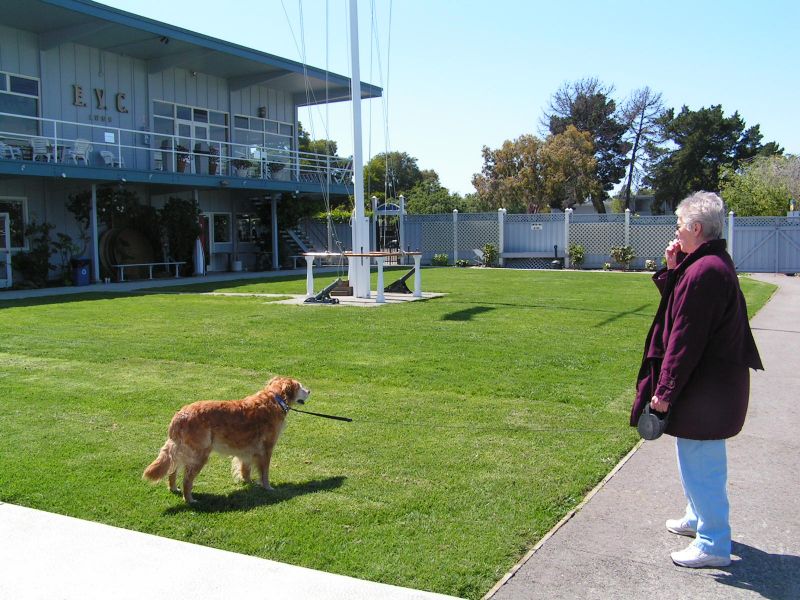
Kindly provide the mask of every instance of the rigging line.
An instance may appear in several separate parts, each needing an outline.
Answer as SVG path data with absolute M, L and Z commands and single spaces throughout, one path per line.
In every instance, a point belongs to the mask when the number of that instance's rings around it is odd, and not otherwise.
M 385 138 L 387 147 L 391 147 L 389 127 L 389 103 L 390 97 L 389 93 L 390 85 L 390 64 L 391 41 L 393 0 L 390 0 L 389 5 L 388 30 L 387 39 L 387 47 L 386 54 L 387 58 L 386 65 L 386 77 L 384 89 L 384 104 L 385 108 L 384 115 Z
M 371 0 L 370 5 L 371 10 L 370 21 L 370 76 L 372 76 L 372 64 L 373 48 L 377 57 L 377 64 L 379 84 L 383 87 L 383 74 L 378 31 L 377 18 L 377 12 L 375 8 L 375 0 Z M 382 132 L 384 136 L 384 203 L 389 197 L 389 180 L 388 147 L 386 146 L 385 127 Z M 372 132 L 372 102 L 370 105 L 370 143 Z M 385 100 L 382 97 L 382 107 Z M 385 118 L 385 109 L 384 111 L 384 120 Z
M 373 103 L 369 102 L 369 116 L 368 139 L 367 150 L 368 164 L 372 157 L 372 142 L 373 132 L 372 128 L 373 122 Z M 374 21 L 371 16 L 370 50 L 369 77 L 371 82 L 373 74 L 373 51 L 372 36 Z M 366 182 L 367 186 L 366 193 L 366 199 L 371 199 L 372 194 L 371 189 L 371 178 L 368 178 Z M 371 0 L 371 14 L 374 15 L 374 0 Z

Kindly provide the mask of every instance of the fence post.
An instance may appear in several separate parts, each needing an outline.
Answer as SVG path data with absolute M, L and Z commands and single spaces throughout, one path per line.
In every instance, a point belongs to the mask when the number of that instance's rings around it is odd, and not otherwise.
M 399 223 L 399 244 L 401 253 L 400 259 L 400 264 L 406 265 L 405 255 L 402 254 L 405 250 L 405 233 L 404 224 L 406 211 L 405 210 L 405 197 L 401 194 L 399 197 L 400 208 Z
M 564 268 L 566 269 L 570 268 L 570 259 L 569 254 L 570 238 L 569 234 L 570 224 L 570 217 L 572 212 L 573 212 L 571 208 L 567 208 L 564 212 Z
M 370 237 L 371 242 L 371 250 L 378 251 L 383 249 L 379 246 L 378 221 L 378 212 L 377 214 L 378 201 L 377 197 L 373 195 L 371 198 L 372 215 L 372 225 Z M 373 239 L 375 243 L 372 243 Z
M 457 263 L 458 259 L 458 210 L 454 208 L 453 213 L 453 262 L 454 266 Z
M 630 246 L 630 209 L 626 207 L 625 212 L 625 216 L 624 239 L 624 246 Z
M 499 245 L 498 252 L 498 263 L 500 267 L 504 267 L 504 260 L 502 256 L 504 252 L 504 217 L 507 210 L 503 208 L 498 208 Z
M 727 250 L 733 261 L 734 253 L 734 211 L 730 211 L 728 214 L 728 221 Z M 734 262 L 735 265 L 735 259 Z

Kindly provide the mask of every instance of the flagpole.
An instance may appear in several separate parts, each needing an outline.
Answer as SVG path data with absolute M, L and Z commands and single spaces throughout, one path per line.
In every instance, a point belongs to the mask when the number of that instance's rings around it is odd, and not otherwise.
M 357 0 L 350 0 L 351 72 L 351 91 L 353 110 L 353 159 L 355 207 L 353 215 L 352 231 L 353 253 L 369 252 L 369 233 L 365 216 L 362 141 L 361 100 L 361 89 L 359 59 Z M 354 296 L 360 298 L 368 298 L 370 294 L 370 258 L 353 258 L 350 273 Z

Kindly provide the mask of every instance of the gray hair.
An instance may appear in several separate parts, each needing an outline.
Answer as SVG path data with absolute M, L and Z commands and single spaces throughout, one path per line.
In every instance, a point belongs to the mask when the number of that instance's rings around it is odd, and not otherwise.
M 680 202 L 674 213 L 683 221 L 685 225 L 690 226 L 694 223 L 701 223 L 704 239 L 709 240 L 721 238 L 724 227 L 725 207 L 722 199 L 716 193 L 700 191 L 692 194 Z

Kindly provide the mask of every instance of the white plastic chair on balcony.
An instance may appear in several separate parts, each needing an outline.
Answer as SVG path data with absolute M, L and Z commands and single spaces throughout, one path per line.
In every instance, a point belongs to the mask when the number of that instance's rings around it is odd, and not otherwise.
M 0 141 L 0 158 L 18 159 L 22 159 L 22 152 L 20 148 L 16 146 L 9 145 L 2 141 Z
M 73 147 L 67 149 L 67 158 L 73 160 L 74 164 L 78 164 L 78 159 L 83 160 L 85 165 L 88 165 L 88 155 L 92 150 L 91 142 L 88 140 L 79 138 L 74 141 Z
M 32 160 L 36 161 L 40 156 L 45 158 L 47 162 L 53 162 L 53 155 L 52 148 L 46 138 L 36 137 L 31 138 L 32 156 Z
M 99 152 L 99 153 L 103 160 L 106 167 L 116 167 L 123 168 L 125 167 L 124 160 L 120 154 L 119 160 L 111 151 L 105 150 Z

